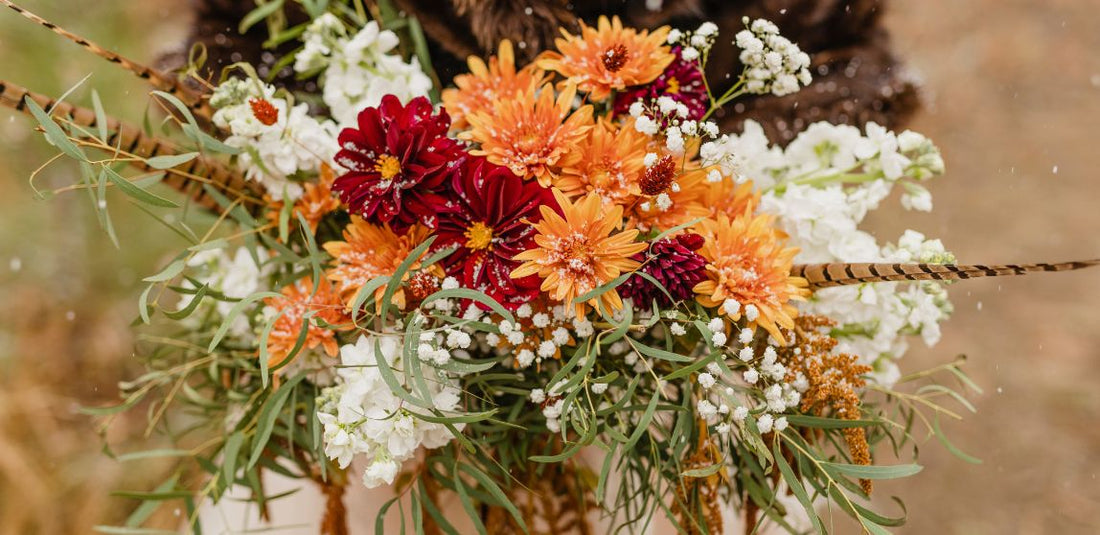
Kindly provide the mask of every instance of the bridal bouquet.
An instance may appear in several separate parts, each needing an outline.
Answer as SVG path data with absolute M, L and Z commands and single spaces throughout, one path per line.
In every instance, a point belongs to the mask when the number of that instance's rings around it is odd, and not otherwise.
M 958 266 L 940 241 L 912 231 L 883 244 L 858 226 L 898 188 L 905 209 L 931 210 L 926 181 L 944 171 L 937 147 L 917 132 L 816 123 L 783 146 L 772 144 L 752 121 L 738 134 L 722 133 L 713 115 L 744 94 L 790 94 L 811 83 L 810 58 L 766 20 L 748 20 L 736 36 L 720 36 L 714 23 L 689 30 L 627 28 L 616 17 L 560 35 L 554 49 L 521 66 L 509 41 L 445 87 L 434 81 L 419 25 L 388 10 L 355 9 L 356 4 L 302 1 L 312 20 L 289 28 L 277 2 L 262 4 L 241 25 L 267 24 L 276 43 L 301 45 L 271 69 L 238 63 L 213 82 L 200 79 L 202 50 L 194 51 L 188 84 L 71 37 L 150 80 L 167 115 L 162 125 L 141 129 L 109 118 L 95 95 L 88 110 L 0 82 L 4 104 L 33 113 L 49 142 L 80 164 L 80 182 L 111 235 L 110 203 L 126 197 L 191 244 L 145 280 L 138 309 L 146 374 L 122 386 L 123 403 L 93 412 L 107 415 L 142 407 L 177 448 L 126 453 L 124 458 L 177 457 L 180 471 L 153 491 L 125 493 L 145 501 L 126 528 L 101 528 L 129 534 L 162 502 L 184 503 L 185 523 L 196 527 L 198 504 L 240 485 L 262 511 L 281 497 L 264 491 L 263 471 L 316 481 L 328 498 L 322 529 L 343 534 L 346 485 L 390 486 L 395 495 L 378 518 L 416 534 L 460 531 L 441 501 L 455 500 L 478 532 L 584 532 L 597 520 L 622 532 L 642 532 L 661 516 L 686 533 L 721 533 L 726 522 L 825 532 L 818 508 L 827 501 L 874 534 L 905 521 L 870 509 L 872 482 L 916 474 L 920 465 L 876 462 L 877 452 L 904 456 L 906 443 L 932 435 L 967 460 L 939 431 L 940 421 L 970 407 L 960 390 L 974 388 L 954 360 L 932 370 L 901 372 L 898 362 L 915 336 L 931 346 L 951 311 L 944 280 L 1081 267 L 1084 263 L 1026 266 Z M 702 75 L 712 48 L 737 46 L 743 68 L 719 94 Z M 275 87 L 264 76 L 288 68 L 312 83 L 313 92 Z M 186 195 L 168 195 L 158 182 Z

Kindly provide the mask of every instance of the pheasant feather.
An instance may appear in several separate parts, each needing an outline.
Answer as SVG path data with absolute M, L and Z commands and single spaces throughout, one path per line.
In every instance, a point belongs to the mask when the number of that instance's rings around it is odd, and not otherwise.
M 80 36 L 68 31 L 49 21 L 17 5 L 10 0 L 0 0 L 0 4 L 7 6 L 24 17 L 75 43 L 95 55 L 117 64 L 141 78 L 145 79 L 155 88 L 178 98 L 187 105 L 195 116 L 205 123 L 209 124 L 214 111 L 203 96 L 187 87 L 177 78 L 166 74 L 156 69 L 124 57 Z
M 1052 263 L 985 265 L 957 265 L 949 264 L 851 263 L 805 264 L 793 266 L 791 275 L 806 278 L 811 289 L 876 282 L 934 280 L 958 280 L 983 277 L 1008 276 L 1022 275 L 1034 272 L 1050 272 L 1074 270 L 1100 265 L 1100 259 Z
M 259 199 L 262 195 L 252 183 L 219 161 L 202 155 L 167 171 L 166 183 L 189 196 L 196 204 L 218 213 L 221 208 L 217 201 L 201 186 L 204 181 L 231 198 Z M 145 162 L 146 158 L 179 154 L 183 152 L 171 142 L 146 134 L 141 128 L 108 117 L 106 121 L 107 139 L 102 140 L 105 144 L 138 157 L 129 162 L 144 170 L 153 170 Z M 52 110 L 52 115 L 63 118 L 78 126 L 91 129 L 98 126 L 95 112 L 63 101 L 59 102 L 45 95 L 32 92 L 20 86 L 0 79 L 0 105 L 27 113 L 26 99 L 32 100 L 45 110 Z M 198 181 L 194 177 L 201 177 L 206 180 Z

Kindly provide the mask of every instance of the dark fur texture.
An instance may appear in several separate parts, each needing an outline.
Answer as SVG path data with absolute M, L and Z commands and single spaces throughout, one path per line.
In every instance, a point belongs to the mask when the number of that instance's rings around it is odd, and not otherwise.
M 403 11 L 418 17 L 430 40 L 434 66 L 443 83 L 466 70 L 465 59 L 469 54 L 487 55 L 493 53 L 498 42 L 506 37 L 519 44 L 516 51 L 521 61 L 533 58 L 539 51 L 552 47 L 560 26 L 575 32 L 579 19 L 593 25 L 600 14 L 619 15 L 625 24 L 649 29 L 664 24 L 690 29 L 709 19 L 720 26 L 721 37 L 711 56 L 707 74 L 713 88 L 719 92 L 732 82 L 732 75 L 741 71 L 737 49 L 729 43 L 742 27 L 742 16 L 773 20 L 785 35 L 812 55 L 814 83 L 798 93 L 783 97 L 759 96 L 740 99 L 718 115 L 724 127 L 738 130 L 745 119 L 760 121 L 772 140 L 786 142 L 812 122 L 823 120 L 861 126 L 870 120 L 894 129 L 902 127 L 921 105 L 918 86 L 889 48 L 889 38 L 882 22 L 883 0 L 664 0 L 661 10 L 649 11 L 644 0 L 393 0 Z M 255 27 L 243 36 L 236 32 L 237 23 L 253 6 L 251 1 L 215 0 L 194 0 L 197 16 L 190 42 L 204 42 L 211 56 L 208 65 L 214 69 L 242 60 L 263 66 L 279 56 L 279 50 L 266 55 L 261 45 L 266 36 L 263 28 Z M 280 84 L 298 87 L 290 72 L 277 78 Z M 182 55 L 175 56 L 174 65 L 182 64 Z M 290 12 L 291 20 L 305 15 Z

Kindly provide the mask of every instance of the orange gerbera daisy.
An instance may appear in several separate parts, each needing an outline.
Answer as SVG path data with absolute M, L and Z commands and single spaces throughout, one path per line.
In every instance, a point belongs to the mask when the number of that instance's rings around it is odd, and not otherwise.
M 535 62 L 540 68 L 558 72 L 566 78 L 566 82 L 576 84 L 580 90 L 589 93 L 589 97 L 597 102 L 607 99 L 613 90 L 621 90 L 627 87 L 649 83 L 661 75 L 665 69 L 676 57 L 665 44 L 669 28 L 661 27 L 651 33 L 623 27 L 619 17 L 614 17 L 609 21 L 606 16 L 600 16 L 596 29 L 581 23 L 581 35 L 575 36 L 562 29 L 563 37 L 555 40 L 558 52 L 549 51 L 542 54 Z
M 638 180 L 645 170 L 644 161 L 649 138 L 630 127 L 619 128 L 609 121 L 601 120 L 589 133 L 587 138 L 577 149 L 579 157 L 570 165 L 562 168 L 560 175 L 554 179 L 553 185 L 571 198 L 579 197 L 591 192 L 597 193 L 605 203 L 626 206 L 636 197 Z
M 408 257 L 412 250 L 427 238 L 430 230 L 420 225 L 413 225 L 403 234 L 395 233 L 388 225 L 378 226 L 368 223 L 361 218 L 353 215 L 350 223 L 343 232 L 345 241 L 331 241 L 324 244 L 324 249 L 335 258 L 335 267 L 327 271 L 327 278 L 338 284 L 337 290 L 349 306 L 354 302 L 365 284 L 376 277 L 393 275 L 401 263 Z M 404 291 L 400 289 L 393 295 L 393 304 L 404 309 L 405 301 Z M 384 286 L 377 289 L 375 295 L 376 307 L 380 304 L 385 290 Z M 405 277 L 418 268 L 418 263 L 413 265 Z
M 576 157 L 576 149 L 592 126 L 592 106 L 586 105 L 570 114 L 576 90 L 575 86 L 567 85 L 555 99 L 553 87 L 547 83 L 536 92 L 535 88 L 528 88 L 511 99 L 499 100 L 494 104 L 492 112 L 481 111 L 466 117 L 472 129 L 459 134 L 459 138 L 480 143 L 479 149 L 470 151 L 471 154 L 485 156 L 490 162 L 507 167 L 518 176 L 528 179 L 534 177 L 545 187 L 549 187 L 554 169 L 571 163 Z
M 327 280 L 322 280 L 315 291 L 312 279 L 307 277 L 281 289 L 281 297 L 266 298 L 263 302 L 280 314 L 273 325 L 266 342 L 268 354 L 268 366 L 273 367 L 280 364 L 289 364 L 284 362 L 297 344 L 303 328 L 303 323 L 309 314 L 306 338 L 301 350 L 313 349 L 321 345 L 327 355 L 333 357 L 338 354 L 339 346 L 335 337 L 336 331 L 350 328 L 344 305 Z
M 289 218 L 292 225 L 297 219 L 297 215 L 301 215 L 310 227 L 311 232 L 316 233 L 317 227 L 323 217 L 339 208 L 339 199 L 333 195 L 332 186 L 336 174 L 328 164 L 322 164 L 318 182 L 304 184 L 304 193 L 296 200 L 292 209 L 294 214 Z M 277 221 L 284 206 L 284 201 L 269 201 L 270 209 L 267 216 L 271 221 Z
M 722 174 L 720 180 L 713 182 L 708 180 L 703 197 L 703 203 L 709 209 L 711 218 L 717 218 L 719 214 L 724 214 L 733 220 L 747 212 L 753 213 L 760 200 L 760 194 L 754 190 L 753 184 L 749 179 L 739 184 L 735 182 L 733 178 Z
M 454 79 L 455 88 L 444 89 L 441 96 L 444 105 L 452 119 L 452 128 L 461 129 L 467 126 L 466 116 L 483 111 L 491 112 L 496 101 L 508 99 L 529 89 L 536 88 L 546 81 L 548 75 L 532 63 L 517 72 L 512 42 L 504 39 L 500 44 L 497 56 L 490 57 L 488 65 L 478 56 L 469 56 L 467 63 L 471 73 L 458 75 Z
M 724 214 L 720 214 L 717 220 L 707 219 L 700 223 L 699 229 L 706 241 L 698 253 L 707 260 L 707 279 L 694 286 L 698 302 L 707 307 L 717 308 L 735 322 L 745 315 L 751 325 L 760 325 L 781 344 L 786 344 L 779 327 L 792 330 L 797 311 L 790 301 L 806 299 L 809 295 L 806 279 L 790 276 L 792 259 L 798 253 L 798 248 L 785 248 L 782 242 L 785 235 L 773 227 L 773 217 L 769 215 L 754 216 L 747 213 L 732 220 Z
M 608 290 L 595 299 L 580 303 L 573 303 L 576 298 L 612 280 L 621 274 L 636 269 L 640 264 L 629 257 L 647 248 L 647 244 L 634 241 L 639 232 L 634 228 L 611 235 L 622 223 L 622 207 L 613 206 L 605 210 L 599 195 L 590 193 L 573 204 L 561 191 L 554 189 L 554 194 L 562 211 L 561 215 L 545 205 L 540 208 L 543 218 L 535 227 L 538 232 L 534 239 L 538 247 L 519 253 L 513 259 L 525 262 L 511 272 L 512 279 L 537 274 L 543 279 L 541 290 L 548 293 L 552 299 L 573 307 L 577 317 L 583 317 L 587 304 L 595 307 L 602 303 L 606 311 L 620 310 L 623 304 L 616 290 Z

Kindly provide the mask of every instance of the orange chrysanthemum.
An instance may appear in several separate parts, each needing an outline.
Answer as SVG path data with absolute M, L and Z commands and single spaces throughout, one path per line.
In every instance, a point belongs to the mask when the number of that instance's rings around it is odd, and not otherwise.
M 565 87 L 555 100 L 553 87 L 547 84 L 537 91 L 533 88 L 528 88 L 513 98 L 496 101 L 491 112 L 482 110 L 467 117 L 471 130 L 459 134 L 459 138 L 480 143 L 479 149 L 471 150 L 471 154 L 485 156 L 490 162 L 507 167 L 515 174 L 526 179 L 535 178 L 546 188 L 550 185 L 552 175 L 558 167 L 568 165 L 575 160 L 577 147 L 592 127 L 592 106 L 586 105 L 570 114 L 576 89 L 573 85 Z
M 711 218 L 717 218 L 721 213 L 732 219 L 736 218 L 746 213 L 753 213 L 760 201 L 760 193 L 754 190 L 753 184 L 749 179 L 739 184 L 730 177 L 723 175 L 720 181 L 708 182 L 703 197 L 703 203 L 709 209 Z
M 599 101 L 607 99 L 613 90 L 621 90 L 627 87 L 649 83 L 656 79 L 676 57 L 665 44 L 669 28 L 663 27 L 651 32 L 624 28 L 619 18 L 614 16 L 609 22 L 606 16 L 600 16 L 596 29 L 581 23 L 581 36 L 572 35 L 563 29 L 563 37 L 555 40 L 558 52 L 549 51 L 542 54 L 536 62 L 539 67 L 558 72 L 566 78 L 566 82 L 576 84 L 581 91 L 587 92 L 592 100 Z
M 304 193 L 295 202 L 292 209 L 293 213 L 290 219 L 291 223 L 297 221 L 297 215 L 301 215 L 310 227 L 311 232 L 315 233 L 320 222 L 323 217 L 339 208 L 339 199 L 333 195 L 332 184 L 335 178 L 334 170 L 326 164 L 322 164 L 318 182 L 303 184 Z M 269 200 L 268 205 L 270 209 L 266 216 L 273 221 L 277 221 L 284 206 L 284 201 Z
M 553 185 L 571 198 L 583 196 L 591 192 L 598 194 L 604 202 L 625 207 L 635 199 L 638 179 L 645 172 L 644 159 L 649 138 L 630 127 L 617 127 L 610 122 L 601 120 L 589 133 L 587 138 L 578 148 L 579 157 L 570 165 L 562 168 L 560 175 L 553 180 Z
M 528 90 L 536 88 L 546 81 L 548 75 L 532 63 L 517 71 L 512 43 L 508 40 L 503 40 L 500 44 L 497 56 L 490 57 L 488 65 L 478 56 L 470 56 L 467 61 L 470 73 L 459 75 L 454 78 L 455 88 L 444 89 L 441 96 L 444 106 L 452 118 L 452 128 L 461 129 L 467 126 L 466 117 L 479 112 L 492 112 L 495 101 L 509 99 Z
M 631 224 L 646 232 L 653 229 L 665 230 L 708 215 L 708 209 L 702 204 L 702 197 L 706 189 L 705 173 L 699 169 L 680 170 L 677 166 L 674 170 L 672 180 L 668 181 L 665 191 L 651 191 L 652 195 L 645 195 L 639 190 L 639 200 L 626 211 Z M 660 163 L 670 157 L 666 156 L 650 169 L 658 171 Z
M 337 290 L 349 306 L 355 301 L 365 284 L 376 277 L 393 275 L 401 263 L 408 257 L 412 250 L 427 238 L 430 230 L 420 225 L 413 225 L 403 234 L 395 233 L 388 225 L 378 226 L 368 223 L 361 218 L 353 215 L 343 234 L 345 241 L 332 241 L 325 243 L 323 247 L 335 260 L 335 266 L 327 272 L 327 278 L 338 284 Z M 399 308 L 404 308 L 405 298 L 403 291 L 399 289 L 393 296 L 393 303 Z M 376 307 L 380 302 L 385 290 L 384 286 L 377 289 L 375 295 Z M 418 268 L 418 264 L 413 264 L 410 273 Z
M 792 259 L 798 253 L 798 248 L 785 248 L 782 242 L 785 235 L 773 226 L 773 217 L 768 215 L 753 216 L 747 213 L 732 220 L 722 213 L 717 220 L 707 219 L 700 223 L 699 232 L 706 238 L 703 247 L 697 252 L 708 261 L 706 268 L 708 278 L 694 287 L 699 302 L 704 306 L 718 309 L 736 322 L 751 304 L 756 310 L 756 317 L 750 320 L 750 325 L 758 325 L 767 331 L 781 344 L 786 344 L 779 327 L 789 329 L 793 328 L 797 310 L 790 302 L 805 299 L 809 296 L 806 279 L 790 276 Z M 736 310 L 724 306 L 729 298 L 741 305 Z
M 302 350 L 311 349 L 322 346 L 326 354 L 333 357 L 338 354 L 339 346 L 335 336 L 337 330 L 350 328 L 344 305 L 327 280 L 322 280 L 315 292 L 313 280 L 307 277 L 281 289 L 281 297 L 266 298 L 264 302 L 279 314 L 266 341 L 268 353 L 268 366 L 274 367 L 284 362 L 298 342 L 307 314 L 309 315 L 306 338 Z
M 647 244 L 634 241 L 639 233 L 635 228 L 612 234 L 622 223 L 622 207 L 613 206 L 605 210 L 599 196 L 592 192 L 573 204 L 563 193 L 555 189 L 554 194 L 562 211 L 561 215 L 545 205 L 540 208 L 543 218 L 535 227 L 538 232 L 534 239 L 538 247 L 520 253 L 513 259 L 525 262 L 511 272 L 511 277 L 518 278 L 536 274 L 543 279 L 541 290 L 549 294 L 551 299 L 575 306 L 574 311 L 578 317 L 583 316 L 587 304 L 595 307 L 602 303 L 606 311 L 620 310 L 623 305 L 618 293 L 612 289 L 585 303 L 572 303 L 576 298 L 612 280 L 621 274 L 636 269 L 640 264 L 629 257 L 647 248 Z

